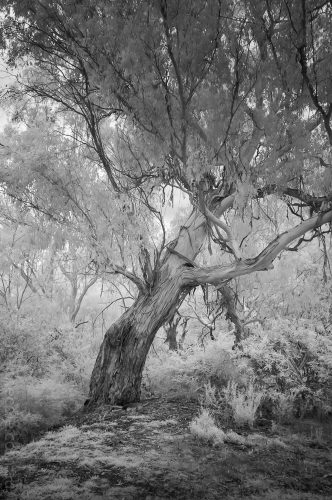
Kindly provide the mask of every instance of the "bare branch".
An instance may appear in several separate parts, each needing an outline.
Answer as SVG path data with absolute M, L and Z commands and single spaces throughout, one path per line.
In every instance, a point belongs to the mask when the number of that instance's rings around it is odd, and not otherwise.
M 146 291 L 146 286 L 145 284 L 138 276 L 122 267 L 115 264 L 108 263 L 109 269 L 112 269 L 108 271 L 104 271 L 108 274 L 120 274 L 124 276 L 134 283 L 137 287 L 139 291 L 144 292 Z
M 270 243 L 257 257 L 250 259 L 242 259 L 230 265 L 191 269 L 187 268 L 183 270 L 183 278 L 185 286 L 195 286 L 208 283 L 218 285 L 232 279 L 258 271 L 268 270 L 273 268 L 273 262 L 280 252 L 288 247 L 291 242 L 299 238 L 306 233 L 332 221 L 332 209 L 330 211 L 308 219 L 297 226 L 281 234 Z
M 95 276 L 88 282 L 81 292 L 77 301 L 76 306 L 71 316 L 71 321 L 74 322 L 79 311 L 82 303 L 83 299 L 88 291 L 90 287 L 94 285 L 98 279 L 98 276 Z

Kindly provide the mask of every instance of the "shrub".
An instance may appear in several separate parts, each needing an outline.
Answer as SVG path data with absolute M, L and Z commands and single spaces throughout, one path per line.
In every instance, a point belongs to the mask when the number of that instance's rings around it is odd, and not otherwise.
M 5 452 L 5 447 L 10 443 L 11 447 L 19 443 L 26 443 L 32 439 L 42 431 L 47 429 L 47 424 L 40 415 L 14 409 L 9 413 L 6 414 L 4 418 L 0 419 L 0 452 L 1 454 Z M 8 433 L 10 433 L 10 439 L 8 439 Z
M 207 409 L 202 409 L 198 417 L 193 420 L 190 424 L 190 430 L 192 434 L 196 437 L 201 440 L 206 441 L 214 445 L 222 444 L 225 439 L 225 434 L 222 430 L 217 427 L 213 418 Z
M 232 408 L 234 420 L 239 425 L 244 425 L 246 424 L 253 428 L 253 426 L 258 408 L 263 398 L 264 392 L 256 389 L 253 383 L 249 383 L 245 388 L 240 389 L 237 383 L 231 380 L 223 391 L 226 403 Z
M 195 374 L 190 368 L 187 360 L 187 356 L 176 352 L 169 352 L 167 347 L 162 346 L 158 346 L 158 352 L 152 350 L 149 355 L 144 371 L 143 380 L 143 387 L 145 392 L 164 396 L 169 399 L 198 400 L 199 386 Z
M 216 387 L 212 385 L 210 381 L 208 381 L 204 386 L 203 388 L 204 392 L 202 398 L 202 405 L 208 407 L 208 408 L 219 409 L 220 405 L 221 405 L 220 394 Z
M 332 343 L 330 337 L 319 333 L 315 327 L 315 323 L 309 319 L 302 318 L 291 321 L 285 318 L 279 318 L 270 321 L 270 327 L 268 332 L 261 331 L 255 333 L 243 342 L 244 353 L 238 353 L 239 358 L 244 355 L 249 359 L 260 386 L 268 388 L 269 395 L 262 403 L 262 413 L 267 413 L 270 417 L 286 423 L 295 418 L 314 417 L 324 417 L 330 413 L 332 408 Z
M 167 397 L 194 400 L 198 400 L 204 391 L 205 384 L 209 383 L 218 389 L 226 386 L 228 382 L 231 378 L 242 384 L 247 376 L 243 370 L 244 366 L 237 368 L 231 354 L 224 349 L 222 337 L 216 341 L 211 342 L 204 348 L 198 346 L 194 349 L 188 349 L 179 353 L 175 352 L 170 353 L 163 343 L 161 346 L 156 343 L 149 354 L 145 368 L 143 381 L 146 390 L 156 394 L 161 394 Z
M 56 378 L 47 378 L 40 380 L 31 377 L 27 379 L 19 377 L 11 381 L 8 381 L 5 390 L 10 391 L 14 401 L 14 405 L 18 410 L 37 415 L 39 415 L 51 424 L 56 423 L 61 416 L 67 416 L 77 409 L 83 401 L 84 396 L 74 385 Z
M 217 426 L 208 409 L 201 409 L 200 415 L 192 421 L 190 425 L 190 430 L 193 435 L 200 440 L 216 446 L 225 443 L 241 446 L 266 448 L 277 447 L 287 448 L 286 444 L 278 438 L 272 438 L 259 434 L 253 434 L 246 436 L 241 435 L 232 430 L 225 432 Z
M 25 442 L 33 437 L 40 432 L 52 426 L 61 422 L 63 418 L 71 414 L 81 406 L 85 396 L 74 385 L 59 379 L 49 377 L 41 380 L 31 377 L 26 378 L 18 377 L 15 379 L 7 379 L 4 383 L 3 391 L 1 395 L 2 411 L 0 415 L 0 433 L 4 436 L 5 431 L 10 428 L 12 433 L 11 439 L 19 443 Z M 4 402 L 6 394 L 10 394 L 12 401 L 10 409 L 6 408 Z

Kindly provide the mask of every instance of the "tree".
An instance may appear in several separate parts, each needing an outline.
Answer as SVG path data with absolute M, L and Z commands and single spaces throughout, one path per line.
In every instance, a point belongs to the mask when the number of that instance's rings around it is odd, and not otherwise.
M 179 346 L 178 347 L 177 335 L 177 331 L 180 321 L 183 319 L 181 315 L 177 313 L 174 316 L 170 321 L 169 320 L 166 326 L 165 324 L 166 338 L 165 343 L 168 343 L 169 347 L 169 350 L 173 351 L 177 351 Z M 186 324 L 184 324 L 184 329 L 185 331 Z
M 91 378 L 89 404 L 108 402 L 121 404 L 139 400 L 142 372 L 147 354 L 158 329 L 171 318 L 188 292 L 199 285 L 222 285 L 236 277 L 271 268 L 277 255 L 295 241 L 295 250 L 309 231 L 314 237 L 327 229 L 332 220 L 331 157 L 332 78 L 329 72 L 332 6 L 329 2 L 314 0 L 243 0 L 239 2 L 194 0 L 185 3 L 175 0 L 110 2 L 105 0 L 56 1 L 46 0 L 39 2 L 11 0 L 1 2 L 3 9 L 4 52 L 9 64 L 27 67 L 15 90 L 41 100 L 54 101 L 68 121 L 78 115 L 81 126 L 74 139 L 85 146 L 92 161 L 99 165 L 107 175 L 109 195 L 125 197 L 129 206 L 137 198 L 160 223 L 160 237 L 153 256 L 139 236 L 140 273 L 117 266 L 116 270 L 134 282 L 138 289 L 136 301 L 106 332 Z M 242 254 L 231 223 L 242 217 L 250 222 L 264 199 L 266 204 L 274 197 L 279 197 L 300 220 L 300 224 L 279 235 L 253 257 Z M 165 226 L 155 201 L 166 189 L 185 191 L 192 206 L 192 212 L 172 242 L 168 242 Z M 219 264 L 202 267 L 195 261 L 207 240 L 216 242 L 220 252 Z M 115 270 L 111 259 L 107 264 Z

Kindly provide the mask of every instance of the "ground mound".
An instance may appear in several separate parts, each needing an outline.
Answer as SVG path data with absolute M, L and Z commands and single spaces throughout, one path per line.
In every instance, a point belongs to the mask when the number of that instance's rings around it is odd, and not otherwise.
M 59 500 L 94 499 L 102 498 L 123 500 L 158 499 L 238 499 L 242 498 L 259 499 L 332 499 L 332 449 L 331 424 L 318 425 L 313 422 L 302 422 L 298 432 L 287 430 L 250 429 L 235 429 L 240 439 L 214 446 L 199 440 L 190 433 L 189 424 L 199 412 L 199 404 L 194 402 L 166 401 L 153 399 L 127 408 L 103 407 L 92 413 L 80 412 L 69 420 L 65 426 L 47 433 L 39 439 L 4 455 L 0 461 L 1 499 Z

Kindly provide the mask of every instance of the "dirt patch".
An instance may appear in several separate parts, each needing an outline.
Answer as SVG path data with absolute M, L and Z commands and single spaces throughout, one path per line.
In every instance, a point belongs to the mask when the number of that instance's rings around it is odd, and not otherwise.
M 197 403 L 168 402 L 159 400 L 125 410 L 104 407 L 93 413 L 76 415 L 63 427 L 46 434 L 40 439 L 3 456 L 0 461 L 0 479 L 2 483 L 2 499 L 65 500 L 104 498 L 121 499 L 233 499 L 245 498 L 256 499 L 332 499 L 332 464 L 330 427 L 318 426 L 312 435 L 292 432 L 288 429 L 279 429 L 278 435 L 270 431 L 252 431 L 236 430 L 246 438 L 238 443 L 227 443 L 214 447 L 196 440 L 189 432 L 189 423 L 198 413 L 199 407 Z

